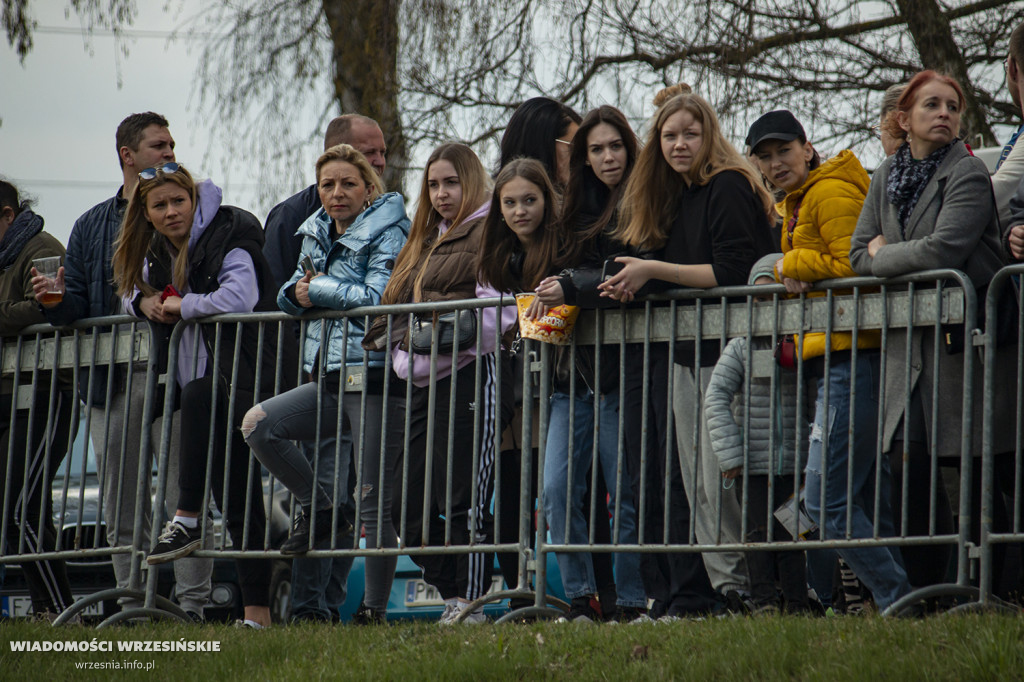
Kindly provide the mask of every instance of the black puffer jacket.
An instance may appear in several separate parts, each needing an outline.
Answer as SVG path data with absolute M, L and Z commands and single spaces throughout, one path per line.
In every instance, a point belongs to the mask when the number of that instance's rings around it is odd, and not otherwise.
M 188 280 L 191 293 L 208 294 L 219 289 L 218 276 L 227 253 L 235 249 L 243 249 L 253 261 L 260 294 L 254 312 L 277 311 L 276 299 L 277 291 L 269 266 L 262 252 L 264 237 L 259 221 L 251 213 L 232 206 L 221 206 L 210 224 L 190 251 Z M 245 323 L 241 326 L 242 336 L 237 373 L 237 388 L 253 391 L 257 365 L 261 365 L 261 384 L 263 391 L 273 390 L 277 335 L 273 327 L 265 329 L 262 355 L 258 355 L 258 323 Z M 147 255 L 148 281 L 154 288 L 161 290 L 172 281 L 173 258 L 166 239 L 156 234 Z M 223 325 L 220 342 L 219 370 L 223 379 L 230 384 L 235 358 L 235 325 Z M 167 366 L 167 341 L 174 326 L 150 322 L 165 341 L 160 344 L 159 359 L 161 370 Z M 202 335 L 210 360 L 208 368 L 212 371 L 216 339 L 216 325 L 202 325 Z

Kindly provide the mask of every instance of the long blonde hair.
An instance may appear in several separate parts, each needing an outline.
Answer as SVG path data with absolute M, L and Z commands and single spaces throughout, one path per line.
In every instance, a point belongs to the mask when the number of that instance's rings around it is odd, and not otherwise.
M 709 103 L 700 96 L 690 93 L 684 93 L 673 96 L 663 103 L 655 114 L 644 146 L 626 186 L 616 238 L 628 245 L 648 249 L 660 248 L 666 242 L 673 216 L 672 209 L 677 198 L 684 188 L 684 182 L 679 173 L 672 169 L 663 156 L 660 141 L 661 131 L 669 117 L 680 111 L 687 111 L 702 128 L 702 143 L 692 163 L 689 179 L 695 185 L 705 185 L 718 173 L 729 170 L 737 171 L 747 179 L 755 195 L 761 202 L 766 216 L 774 215 L 773 200 L 753 168 L 723 135 L 716 115 Z
M 490 190 L 490 180 L 481 162 L 472 149 L 462 143 L 444 143 L 433 151 L 425 164 L 416 211 L 412 220 L 408 240 L 398 255 L 393 272 L 382 296 L 382 304 L 407 303 L 411 284 L 415 289 L 415 283 L 410 283 L 409 278 L 414 268 L 419 265 L 427 252 L 438 244 L 487 200 Z M 462 200 L 457 214 L 445 234 L 437 238 L 438 225 L 444 219 L 431 205 L 428 183 L 428 175 L 431 165 L 440 160 L 449 161 L 456 172 L 462 189 Z
M 193 216 L 197 205 L 197 194 L 195 181 L 189 172 L 179 164 L 176 171 L 168 173 L 163 171 L 161 166 L 156 169 L 155 177 L 151 179 L 140 179 L 130 198 L 115 245 L 112 261 L 115 285 L 119 296 L 130 294 L 136 287 L 147 297 L 157 291 L 142 279 L 143 267 L 147 253 L 156 235 L 163 239 L 146 216 L 147 197 L 152 190 L 166 183 L 176 184 L 190 194 Z M 172 283 L 179 291 L 185 289 L 188 272 L 188 236 L 186 235 L 184 243 L 176 246 L 177 250 L 173 265 Z

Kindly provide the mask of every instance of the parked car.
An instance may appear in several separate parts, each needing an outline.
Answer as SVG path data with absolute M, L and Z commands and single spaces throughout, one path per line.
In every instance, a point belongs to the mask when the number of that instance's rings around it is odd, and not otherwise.
M 62 549 L 90 549 L 107 547 L 105 526 L 100 517 L 99 479 L 96 457 L 90 445 L 86 430 L 82 424 L 69 457 L 57 472 L 52 490 L 54 523 L 60 528 Z M 400 556 L 388 605 L 389 620 L 420 619 L 438 619 L 445 605 L 437 592 L 423 580 L 420 568 L 407 556 Z M 204 610 L 208 621 L 230 621 L 242 617 L 241 594 L 234 559 L 217 559 L 214 563 L 210 604 Z M 116 586 L 110 555 L 83 556 L 65 560 L 74 598 L 79 599 Z M 31 611 L 31 602 L 20 564 L 0 565 L 0 618 L 26 617 Z M 291 612 L 291 560 L 279 559 L 274 562 L 271 584 L 271 612 L 275 623 L 289 622 Z M 289 533 L 292 502 L 286 490 L 275 482 L 270 517 L 272 546 L 278 546 Z M 347 584 L 347 600 L 338 612 L 342 621 L 349 620 L 362 601 L 365 577 L 365 559 L 356 557 Z M 87 622 L 98 622 L 119 611 L 115 599 L 89 606 L 83 615 Z M 172 563 L 157 565 L 157 592 L 170 599 L 173 591 L 174 577 Z M 547 593 L 565 600 L 557 563 L 549 553 L 547 564 Z M 508 611 L 505 600 L 485 606 L 485 612 L 494 619 Z M 492 591 L 506 589 L 495 562 L 492 577 Z M 219 545 L 223 526 L 220 514 L 214 512 L 215 538 Z M 153 485 L 155 489 L 157 471 L 153 470 Z M 266 476 L 264 488 L 269 488 L 270 480 Z M 83 457 L 85 461 L 84 479 L 82 465 Z
M 56 474 L 53 487 L 53 518 L 61 536 L 61 549 L 101 549 L 107 547 L 105 522 L 101 520 L 98 469 L 95 454 L 89 444 L 83 422 L 80 426 L 70 457 L 66 459 Z M 215 560 L 212 579 L 211 602 L 204 611 L 208 620 L 226 621 L 242 617 L 241 596 L 234 560 Z M 79 599 L 116 586 L 110 555 L 83 555 L 66 559 L 66 564 L 73 595 Z M 25 617 L 31 612 L 31 602 L 21 566 L 17 564 L 7 564 L 0 580 L 0 617 L 11 618 Z M 116 600 L 108 600 L 90 606 L 82 613 L 87 622 L 97 622 L 119 611 Z M 172 564 L 157 565 L 157 593 L 170 598 L 175 583 Z M 214 527 L 218 536 L 222 526 L 219 514 L 215 514 Z M 279 531 L 287 533 L 287 525 Z M 84 458 L 85 462 L 84 479 L 82 464 Z

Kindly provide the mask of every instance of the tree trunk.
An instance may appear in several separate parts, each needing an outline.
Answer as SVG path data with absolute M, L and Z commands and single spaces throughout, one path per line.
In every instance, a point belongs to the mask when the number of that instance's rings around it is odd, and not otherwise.
M 383 179 L 388 190 L 402 191 L 403 176 L 408 162 L 406 141 L 398 110 L 399 80 L 397 70 L 397 57 L 399 46 L 399 30 L 398 26 L 399 0 L 323 0 L 323 11 L 329 27 L 333 46 L 334 83 L 335 98 L 340 105 L 341 113 L 359 113 L 377 120 L 383 132 L 387 148 L 387 166 Z
M 954 39 L 949 21 L 935 0 L 897 0 L 898 6 L 918 49 L 924 67 L 951 76 L 961 84 L 966 100 L 966 109 L 961 116 L 961 126 L 967 130 L 967 141 L 976 140 L 980 134 L 983 146 L 995 146 L 998 142 L 977 99 L 975 90 L 971 82 L 964 58 Z

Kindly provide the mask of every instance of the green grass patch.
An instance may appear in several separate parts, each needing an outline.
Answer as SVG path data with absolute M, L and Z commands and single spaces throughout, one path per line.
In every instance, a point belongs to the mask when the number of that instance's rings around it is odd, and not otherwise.
M 432 623 L 404 624 L 378 628 L 302 625 L 257 632 L 218 625 L 197 626 L 158 624 L 100 630 L 5 622 L 0 627 L 0 678 L 7 680 L 103 680 L 133 678 L 180 680 L 280 680 L 389 679 L 417 682 L 421 680 L 777 680 L 1008 680 L 1024 678 L 1024 620 L 998 615 L 965 615 L 914 620 L 887 620 L 879 617 L 816 619 L 775 617 L 726 619 L 668 624 L 600 626 L 541 624 L 442 628 Z M 119 642 L 219 642 L 220 652 L 118 652 Z M 109 642 L 114 652 L 12 651 L 11 642 Z M 75 667 L 82 663 L 107 664 L 109 668 L 86 670 Z M 125 668 L 129 660 L 154 669 Z

